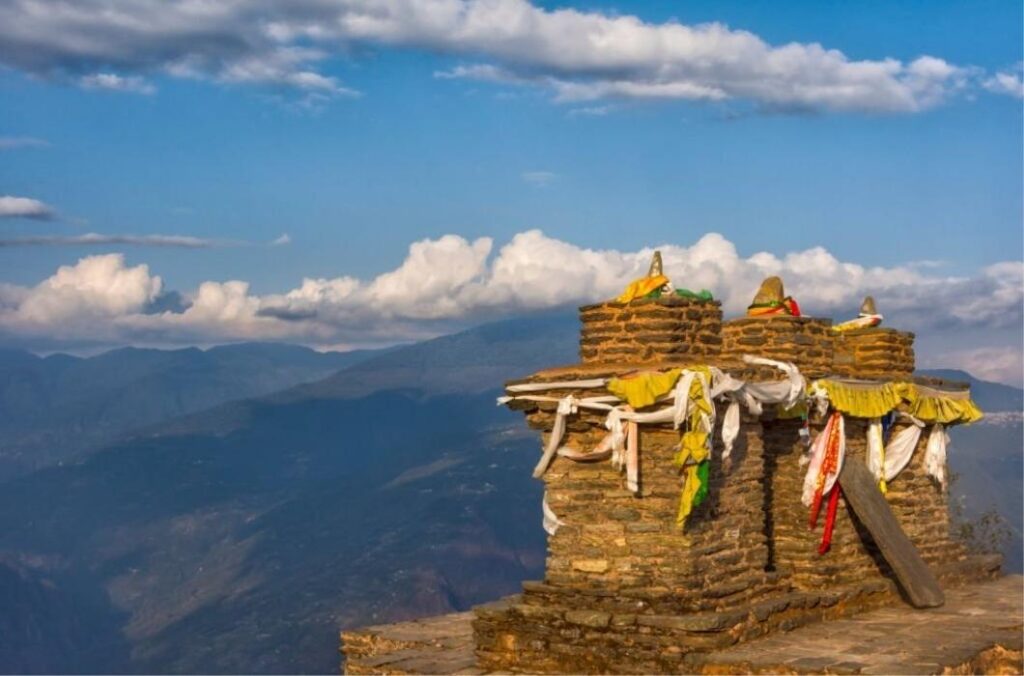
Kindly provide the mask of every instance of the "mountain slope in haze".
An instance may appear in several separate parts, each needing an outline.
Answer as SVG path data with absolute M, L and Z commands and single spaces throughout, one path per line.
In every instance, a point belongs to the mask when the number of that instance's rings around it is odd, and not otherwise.
M 18 561 L 0 560 L 0 670 L 7 672 L 42 673 L 97 673 L 127 669 L 127 663 L 121 656 L 128 654 L 127 642 L 119 630 L 126 618 L 111 607 L 103 588 L 92 583 L 80 572 L 59 570 L 41 571 L 37 560 L 26 565 Z
M 0 572 L 0 595 L 6 583 L 19 601 L 16 611 L 0 606 L 0 649 L 3 671 L 59 671 L 91 656 L 88 646 L 105 646 L 97 671 L 296 673 L 337 671 L 337 629 L 451 611 L 517 591 L 520 581 L 541 575 L 546 543 L 540 524 L 541 483 L 529 478 L 540 444 L 518 415 L 494 404 L 502 381 L 575 359 L 578 326 L 572 317 L 554 316 L 497 323 L 378 355 L 323 380 L 258 398 L 232 402 L 147 428 L 72 463 L 44 469 L 8 482 L 0 493 L 0 561 L 17 561 L 18 581 Z M 986 437 L 981 426 L 956 431 L 949 459 L 966 482 L 976 476 L 990 485 L 969 495 L 985 497 L 1004 489 L 1011 505 L 1021 472 L 1009 472 L 1021 453 L 1019 422 L 1006 438 Z M 7 638 L 29 636 L 39 625 L 48 639 L 25 647 Z M 1012 405 L 1012 398 L 990 402 L 989 411 Z M 96 620 L 83 633 L 81 618 L 95 614 Z M 46 581 L 56 581 L 54 594 L 40 592 Z M 982 429 L 975 439 L 960 433 Z
M 424 397 L 448 393 L 477 393 L 501 387 L 506 380 L 527 375 L 541 369 L 577 361 L 579 322 L 575 316 L 560 313 L 506 320 L 482 325 L 461 332 L 382 352 L 344 369 L 325 379 L 271 394 L 259 400 L 232 402 L 146 430 L 146 434 L 161 435 L 202 432 L 208 434 L 223 434 L 249 423 L 260 405 L 286 403 L 305 400 L 358 398 L 383 390 L 397 390 Z
M 1021 480 L 1024 468 L 1024 390 L 1003 384 L 980 380 L 961 370 L 930 369 L 917 372 L 922 375 L 970 384 L 972 398 L 987 415 L 983 420 L 973 425 L 957 426 L 950 430 L 952 444 L 948 451 L 948 460 L 953 480 L 950 487 L 950 498 L 955 508 L 962 510 L 961 519 L 976 520 L 986 511 L 994 510 L 1004 518 L 1011 537 L 1002 548 L 1005 570 L 1020 573 L 1024 568 L 1024 487 Z
M 461 609 L 517 590 L 520 580 L 542 574 L 545 540 L 540 524 L 540 484 L 529 477 L 538 443 L 518 416 L 494 404 L 502 381 L 575 357 L 577 324 L 572 317 L 546 317 L 493 324 L 374 356 L 372 365 L 354 365 L 342 375 L 261 398 L 232 402 L 146 430 L 83 459 L 8 482 L 0 496 L 0 550 L 40 563 L 31 572 L 42 577 L 63 570 L 90 571 L 75 593 L 107 596 L 110 614 L 123 616 L 124 651 L 112 650 L 108 670 L 252 672 L 336 671 L 337 628 Z M 65 660 L 73 659 L 76 644 L 65 642 Z M 18 667 L 31 670 L 33 663 L 24 654 Z M 95 639 L 115 646 L 113 636 Z
M 321 353 L 298 346 L 264 343 L 246 343 L 203 349 L 164 350 L 124 348 L 87 358 L 58 354 L 43 358 L 21 350 L 0 350 L 0 479 L 58 462 L 84 450 L 112 440 L 129 431 L 233 400 L 257 396 L 323 377 L 371 356 L 373 352 Z
M 294 390 L 300 396 L 358 396 L 382 389 L 411 389 L 433 394 L 451 392 L 478 392 L 499 387 L 508 379 L 524 376 L 541 369 L 573 363 L 578 360 L 579 321 L 575 315 L 560 313 L 505 320 L 486 324 L 458 333 L 444 336 L 372 357 L 326 379 Z
M 189 435 L 140 439 L 95 453 L 79 463 L 49 468 L 9 482 L 0 496 L 0 550 L 36 562 L 31 573 L 40 578 L 65 570 L 86 571 L 76 595 L 110 598 L 105 614 L 123 616 L 123 624 L 100 641 L 114 646 L 118 634 L 125 636 L 127 646 L 101 671 L 326 673 L 337 669 L 337 628 L 462 609 L 516 590 L 521 580 L 541 574 L 544 553 L 539 484 L 529 477 L 537 446 L 535 437 L 521 432 L 518 417 L 493 404 L 497 391 L 475 395 L 446 395 L 424 398 L 387 390 L 357 399 L 320 399 L 262 406 L 250 424 L 225 436 Z M 31 653 L 3 670 L 31 670 L 41 657 Z M 73 662 L 77 643 L 65 642 L 62 662 Z

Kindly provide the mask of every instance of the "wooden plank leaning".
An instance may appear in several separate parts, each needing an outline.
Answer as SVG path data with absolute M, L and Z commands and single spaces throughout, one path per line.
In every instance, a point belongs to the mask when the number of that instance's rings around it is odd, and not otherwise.
M 920 608 L 936 607 L 944 604 L 944 594 L 936 579 L 900 525 L 878 487 L 875 479 L 863 464 L 851 460 L 845 462 L 838 479 L 847 502 L 857 517 L 867 530 L 890 566 L 907 598 L 913 606 Z

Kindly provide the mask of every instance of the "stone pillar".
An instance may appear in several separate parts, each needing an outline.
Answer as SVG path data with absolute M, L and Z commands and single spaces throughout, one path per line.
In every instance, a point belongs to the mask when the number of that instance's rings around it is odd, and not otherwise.
M 813 378 L 827 375 L 832 371 L 833 353 L 832 320 L 780 315 L 768 317 L 742 317 L 724 322 L 722 329 L 722 359 L 738 360 L 745 354 L 794 363 L 806 377 Z M 779 374 L 761 369 L 748 369 L 748 373 L 762 375 L 769 378 L 777 378 Z
M 915 368 L 915 356 L 913 348 L 914 334 L 881 327 L 872 327 L 852 330 L 836 334 L 834 341 L 834 356 L 832 369 L 835 375 L 853 377 L 872 378 L 905 379 L 911 377 Z
M 610 302 L 580 307 L 581 329 L 580 354 L 582 363 L 649 363 L 657 361 L 679 363 L 706 362 L 721 353 L 721 339 L 722 314 L 719 302 L 668 297 L 661 299 L 642 299 L 626 303 Z

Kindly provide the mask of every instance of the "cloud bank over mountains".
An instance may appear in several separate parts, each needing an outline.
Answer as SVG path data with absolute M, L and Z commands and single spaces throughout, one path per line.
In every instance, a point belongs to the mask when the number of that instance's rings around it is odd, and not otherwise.
M 534 230 L 519 233 L 497 251 L 490 237 L 469 241 L 454 234 L 412 243 L 403 264 L 368 281 L 349 276 L 307 279 L 289 292 L 263 295 L 252 294 L 248 281 L 208 281 L 181 297 L 145 264 L 132 264 L 121 254 L 90 256 L 64 267 L 35 286 L 0 285 L 0 341 L 70 347 L 92 345 L 149 344 L 204 344 L 237 340 L 289 340 L 323 347 L 379 345 L 436 336 L 476 322 L 516 314 L 563 308 L 616 296 L 631 279 L 645 274 L 653 248 L 630 251 L 585 249 Z M 998 262 L 966 277 L 940 276 L 929 266 L 870 267 L 838 259 L 821 246 L 780 255 L 763 252 L 744 257 L 723 235 L 711 233 L 689 246 L 661 245 L 666 271 L 676 286 L 712 290 L 728 317 L 742 314 L 763 277 L 778 274 L 808 314 L 852 313 L 864 295 L 873 293 L 890 326 L 932 333 L 1017 335 L 1024 317 L 1024 262 Z M 1020 369 L 1020 348 L 1012 344 L 958 350 L 964 364 L 990 363 Z
M 317 101 L 357 93 L 324 71 L 326 63 L 363 47 L 425 50 L 468 60 L 440 76 L 499 81 L 549 90 L 556 102 L 582 102 L 607 99 L 741 100 L 763 109 L 905 113 L 925 110 L 969 89 L 1019 96 L 1019 76 L 1010 71 L 992 75 L 927 54 L 906 62 L 892 58 L 858 59 L 816 43 L 769 44 L 753 33 L 717 23 L 686 25 L 673 20 L 655 24 L 632 16 L 571 9 L 544 9 L 524 0 L 236 0 L 197 2 L 190 0 L 13 0 L 0 5 L 0 64 L 34 75 L 64 80 L 95 89 L 153 94 L 156 86 L 148 78 L 173 77 L 262 86 L 298 92 Z

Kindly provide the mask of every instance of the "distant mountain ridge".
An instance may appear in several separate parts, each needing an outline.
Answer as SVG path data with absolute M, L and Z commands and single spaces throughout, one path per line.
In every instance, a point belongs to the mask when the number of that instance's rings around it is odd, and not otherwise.
M 301 346 L 270 343 L 239 343 L 202 350 L 195 348 L 172 350 L 124 348 L 85 358 L 59 354 L 42 357 L 20 350 L 0 350 L 0 479 L 58 462 L 84 450 L 112 440 L 132 430 L 233 400 L 258 396 L 318 379 L 375 354 L 371 351 L 321 353 Z
M 577 359 L 578 341 L 578 319 L 562 313 L 504 320 L 475 327 L 459 333 L 447 335 L 372 355 L 324 379 L 273 393 L 256 400 L 232 402 L 147 429 L 145 433 L 159 435 L 201 432 L 223 434 L 244 424 L 260 407 L 323 399 L 353 399 L 388 390 L 400 391 L 415 397 L 430 397 L 448 393 L 475 394 L 501 387 L 506 380 L 523 376 L 546 367 L 571 363 Z

